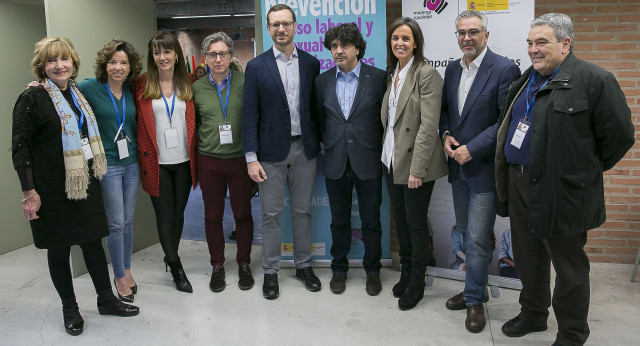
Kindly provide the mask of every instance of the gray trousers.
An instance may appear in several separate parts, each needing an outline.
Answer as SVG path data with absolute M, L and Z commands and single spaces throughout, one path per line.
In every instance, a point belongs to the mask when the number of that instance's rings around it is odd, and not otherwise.
M 305 268 L 311 265 L 311 220 L 310 209 L 317 167 L 317 159 L 307 159 L 301 139 L 291 143 L 291 148 L 288 156 L 283 162 L 260 162 L 267 176 L 266 180 L 258 185 L 262 212 L 263 268 L 265 274 L 277 273 L 280 268 L 282 229 L 282 216 L 285 204 L 285 190 L 288 185 L 292 218 L 292 227 L 294 246 L 294 262 L 297 269 Z

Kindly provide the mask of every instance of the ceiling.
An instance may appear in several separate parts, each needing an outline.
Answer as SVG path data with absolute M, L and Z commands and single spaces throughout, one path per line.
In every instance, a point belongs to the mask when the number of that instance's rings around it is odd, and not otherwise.
M 170 29 L 222 28 L 237 27 L 255 27 L 255 21 L 254 0 L 155 0 L 156 17 L 159 27 Z

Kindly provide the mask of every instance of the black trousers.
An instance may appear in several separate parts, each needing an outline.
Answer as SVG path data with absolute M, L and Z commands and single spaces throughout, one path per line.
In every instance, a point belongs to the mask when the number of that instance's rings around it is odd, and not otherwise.
M 60 297 L 63 301 L 73 298 L 75 301 L 75 296 L 69 259 L 70 257 L 70 247 L 64 247 L 62 248 L 49 248 L 47 254 L 49 270 L 52 281 Z M 85 243 L 79 245 L 82 251 L 83 257 L 87 268 L 94 285 L 96 292 L 107 290 L 111 290 L 111 286 L 105 253 L 100 239 L 94 241 Z
M 151 196 L 151 200 L 155 213 L 158 233 L 161 246 L 165 255 L 165 260 L 169 262 L 176 262 L 179 258 L 178 253 L 178 249 L 183 229 L 184 219 L 184 213 L 189 197 L 190 189 L 192 185 L 190 167 L 189 161 L 180 164 L 162 165 L 159 166 L 159 197 Z
M 589 273 L 590 267 L 588 258 L 583 248 L 587 239 L 587 232 L 567 237 L 553 237 L 549 239 L 529 239 L 528 233 L 529 186 L 530 182 L 529 172 L 521 171 L 510 165 L 508 169 L 509 212 L 515 265 L 523 286 L 519 300 L 521 307 L 520 318 L 537 325 L 546 325 L 549 313 L 548 308 L 552 303 L 558 324 L 557 341 L 564 345 L 581 345 L 585 343 L 590 333 L 587 321 L 590 296 Z M 550 264 L 553 264 L 556 276 L 552 300 L 550 288 Z
M 346 273 L 349 268 L 347 256 L 351 248 L 352 237 L 351 218 L 353 187 L 355 186 L 356 190 L 362 229 L 362 240 L 364 247 L 363 266 L 367 274 L 380 272 L 381 265 L 380 260 L 382 251 L 381 246 L 381 237 L 380 208 L 382 200 L 382 181 L 380 177 L 367 180 L 359 179 L 353 171 L 348 161 L 345 171 L 339 179 L 335 180 L 325 178 L 326 189 L 328 194 L 332 220 L 331 222 L 332 244 L 330 252 L 333 258 L 331 268 L 334 273 Z
M 425 285 L 426 270 L 431 254 L 429 247 L 430 234 L 428 224 L 428 211 L 431 197 L 435 183 L 435 181 L 424 182 L 419 188 L 409 189 L 407 185 L 393 184 L 393 171 L 383 167 L 393 213 L 400 250 L 399 252 L 401 266 L 410 268 L 410 285 Z

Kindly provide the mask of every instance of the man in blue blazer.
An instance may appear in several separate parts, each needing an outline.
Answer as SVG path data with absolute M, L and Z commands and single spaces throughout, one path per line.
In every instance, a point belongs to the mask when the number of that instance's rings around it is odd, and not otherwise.
M 269 300 L 279 297 L 278 274 L 280 268 L 282 215 L 285 203 L 285 189 L 289 189 L 294 244 L 294 261 L 296 268 L 296 277 L 303 282 L 309 291 L 320 291 L 321 285 L 311 266 L 311 222 L 310 209 L 316 172 L 316 158 L 320 148 L 317 136 L 317 128 L 312 112 L 311 105 L 313 82 L 319 71 L 319 61 L 307 53 L 296 48 L 293 42 L 296 26 L 295 14 L 289 6 L 279 4 L 268 9 L 266 26 L 274 42 L 274 46 L 247 64 L 243 94 L 242 125 L 243 144 L 249 176 L 259 184 L 262 213 L 263 257 L 264 282 L 262 295 Z
M 446 302 L 446 308 L 453 310 L 467 309 L 466 328 L 473 333 L 482 331 L 486 323 L 482 302 L 488 299 L 486 287 L 488 276 L 488 267 L 492 257 L 490 236 L 493 231 L 496 214 L 496 200 L 494 170 L 494 159 L 498 121 L 507 87 L 520 76 L 520 71 L 514 62 L 493 52 L 487 48 L 489 33 L 487 29 L 487 18 L 483 12 L 464 11 L 456 19 L 456 35 L 464 57 L 449 64 L 445 72 L 441 110 L 440 129 L 445 151 L 449 157 L 449 181 L 452 185 L 453 201 L 457 228 L 464 236 L 466 248 L 466 279 L 464 292 L 456 295 Z
M 352 197 L 354 184 L 357 192 L 362 229 L 362 239 L 365 251 L 363 259 L 363 265 L 367 275 L 366 292 L 370 295 L 378 295 L 382 288 L 380 279 L 381 237 L 380 209 L 382 197 L 381 186 L 382 167 L 380 161 L 382 146 L 382 125 L 380 121 L 379 114 L 386 87 L 386 72 L 359 62 L 365 54 L 366 45 L 358 28 L 353 22 L 330 28 L 325 34 L 324 45 L 330 51 L 337 66 L 321 74 L 315 81 L 315 106 L 321 127 L 324 147 L 324 159 L 323 168 L 332 218 L 331 226 L 332 238 L 331 254 L 333 258 L 331 265 L 333 276 L 330 283 L 330 288 L 333 293 L 342 293 L 346 287 L 346 281 L 349 264 L 347 256 L 351 248 L 352 234 L 351 223 Z

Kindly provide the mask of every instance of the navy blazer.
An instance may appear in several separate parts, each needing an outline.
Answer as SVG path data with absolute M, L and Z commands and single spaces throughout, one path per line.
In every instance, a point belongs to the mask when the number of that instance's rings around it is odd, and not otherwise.
M 520 70 L 513 61 L 494 53 L 487 47 L 487 51 L 468 94 L 462 112 L 458 108 L 458 92 L 462 71 L 459 59 L 448 64 L 445 72 L 439 129 L 442 137 L 447 131 L 461 145 L 466 145 L 472 159 L 462 166 L 465 179 L 474 192 L 484 192 L 495 191 L 494 162 L 498 124 L 498 119 L 504 103 L 504 98 L 510 84 L 519 78 L 521 74 Z M 454 160 L 449 157 L 448 162 L 450 171 L 448 179 L 450 183 L 458 179 L 460 165 Z
M 291 121 L 288 103 L 272 47 L 252 60 L 247 64 L 243 94 L 242 121 L 243 152 L 256 152 L 259 161 L 276 162 L 283 162 L 289 154 L 291 142 Z M 320 150 L 318 139 L 318 130 L 311 104 L 314 79 L 319 73 L 320 67 L 319 60 L 307 53 L 298 49 L 298 57 L 300 80 L 300 101 L 299 108 L 302 140 L 307 158 L 312 159 L 316 157 Z
M 381 154 L 382 150 L 382 126 L 379 115 L 386 88 L 386 72 L 377 68 L 362 63 L 357 87 L 353 103 L 347 119 L 345 119 L 336 94 L 336 76 L 337 66 L 316 77 L 315 86 L 315 106 L 322 133 L 324 148 L 323 174 L 330 179 L 339 179 L 344 173 L 348 159 L 353 171 L 358 178 L 364 180 L 379 178 L 382 174 Z

